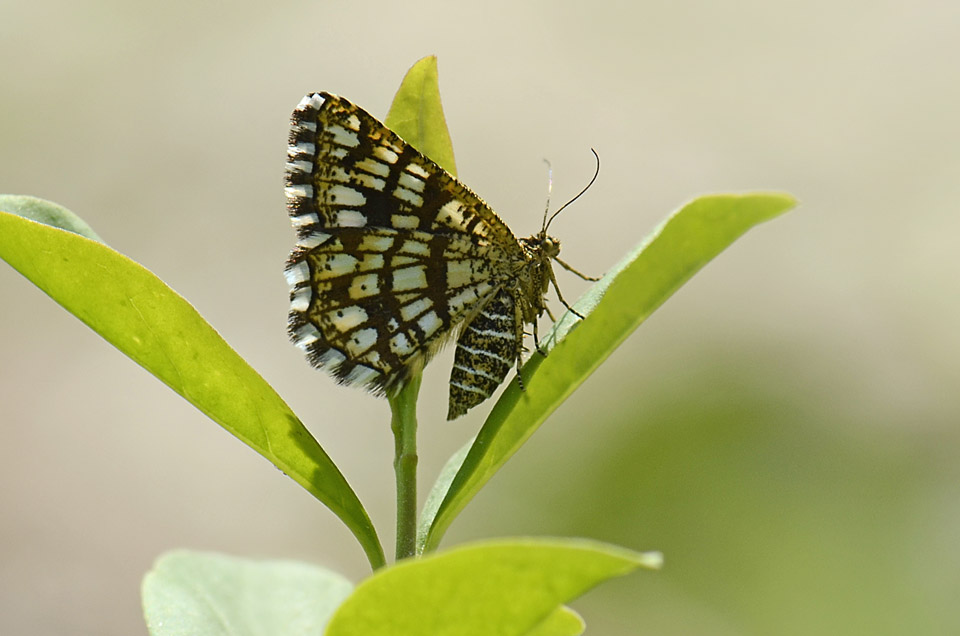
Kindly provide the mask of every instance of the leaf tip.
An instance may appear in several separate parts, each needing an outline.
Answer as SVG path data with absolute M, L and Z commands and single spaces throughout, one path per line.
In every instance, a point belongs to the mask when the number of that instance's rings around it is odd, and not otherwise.
M 646 552 L 638 553 L 636 560 L 638 566 L 653 570 L 661 570 L 664 564 L 664 557 L 662 552 L 656 551 L 650 551 Z

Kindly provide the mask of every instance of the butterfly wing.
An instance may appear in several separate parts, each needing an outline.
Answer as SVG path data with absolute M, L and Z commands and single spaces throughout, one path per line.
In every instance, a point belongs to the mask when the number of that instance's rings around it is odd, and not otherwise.
M 306 96 L 293 113 L 286 178 L 288 209 L 299 240 L 287 263 L 286 274 L 291 287 L 289 333 L 314 366 L 326 368 L 341 383 L 364 385 L 378 393 L 394 390 L 425 363 L 453 333 L 491 300 L 524 262 L 523 248 L 509 229 L 478 196 L 359 107 L 342 98 L 324 92 Z

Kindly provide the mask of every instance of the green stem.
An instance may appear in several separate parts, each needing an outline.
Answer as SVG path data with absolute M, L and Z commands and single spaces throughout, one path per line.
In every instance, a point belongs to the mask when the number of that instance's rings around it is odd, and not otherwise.
M 418 460 L 416 442 L 417 425 L 416 414 L 417 399 L 422 377 L 417 373 L 397 394 L 389 399 L 392 415 L 391 426 L 395 439 L 395 456 L 394 463 L 397 487 L 397 517 L 396 560 L 414 556 L 416 548 L 417 510 L 417 466 Z

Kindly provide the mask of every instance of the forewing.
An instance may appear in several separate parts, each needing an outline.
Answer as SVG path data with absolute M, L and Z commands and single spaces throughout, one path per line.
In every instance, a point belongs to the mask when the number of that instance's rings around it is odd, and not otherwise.
M 446 338 L 512 275 L 510 264 L 522 258 L 522 248 L 500 219 L 472 192 L 361 109 L 341 98 L 323 93 L 307 96 L 293 113 L 286 181 L 289 213 L 300 239 L 286 266 L 291 289 L 289 333 L 315 366 L 327 368 L 341 383 L 366 385 L 378 392 L 395 388 L 428 360 Z
M 477 195 L 366 112 L 345 99 L 325 93 L 315 93 L 304 98 L 293 114 L 286 176 L 289 213 L 300 237 L 311 247 L 311 235 L 343 227 L 361 227 L 461 234 L 496 243 L 518 255 L 523 253 L 519 243 L 507 226 Z

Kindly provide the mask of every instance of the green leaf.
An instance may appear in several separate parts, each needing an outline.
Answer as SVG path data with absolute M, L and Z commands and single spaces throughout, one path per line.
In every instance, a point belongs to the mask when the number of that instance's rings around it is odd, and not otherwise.
M 286 473 L 339 516 L 354 533 L 375 569 L 384 563 L 383 553 L 374 528 L 359 500 L 328 455 L 268 383 L 237 354 L 191 305 L 145 268 L 108 247 L 75 234 L 0 212 L 0 256 L 75 316 L 214 420 Z
M 384 123 L 404 140 L 450 173 L 456 176 L 456 169 L 453 150 L 440 99 L 436 56 L 429 56 L 420 60 L 407 72 L 395 97 Z
M 662 562 L 658 553 L 639 553 L 592 541 L 547 539 L 512 539 L 474 544 L 416 559 L 406 560 L 380 570 L 359 585 L 332 617 L 326 636 L 460 636 L 519 636 L 525 634 L 555 634 L 563 631 L 544 631 L 562 620 L 551 616 L 560 606 L 609 578 L 625 575 L 639 567 L 658 568 Z
M 489 415 L 440 507 L 427 538 L 424 550 L 435 549 L 447 527 L 478 491 L 536 430 L 540 425 L 610 354 L 627 336 L 696 272 L 751 227 L 775 217 L 794 207 L 796 201 L 786 194 L 706 195 L 693 201 L 673 214 L 629 255 L 586 293 L 574 306 L 588 318 L 582 322 L 568 311 L 543 340 L 549 356 L 532 355 L 522 369 L 526 391 L 520 392 L 516 382 L 511 382 Z
M 527 632 L 524 636 L 578 636 L 583 633 L 585 626 L 584 622 L 580 616 L 573 610 L 565 606 L 562 606 L 558 608 L 543 621 L 531 630 Z
M 68 209 L 53 202 L 27 195 L 0 195 L 0 211 L 11 213 L 37 222 L 66 230 L 102 243 L 104 242 L 85 221 Z
M 417 554 L 422 554 L 432 525 L 442 502 L 446 496 L 452 482 L 459 471 L 476 438 L 472 438 L 449 458 L 440 472 L 433 486 L 424 503 L 418 523 L 417 534 Z
M 325 569 L 294 561 L 257 561 L 210 553 L 175 551 L 162 556 L 143 580 L 142 589 L 143 608 L 149 633 L 154 636 L 313 636 L 320 634 L 334 612 L 352 590 L 351 583 L 338 574 Z

